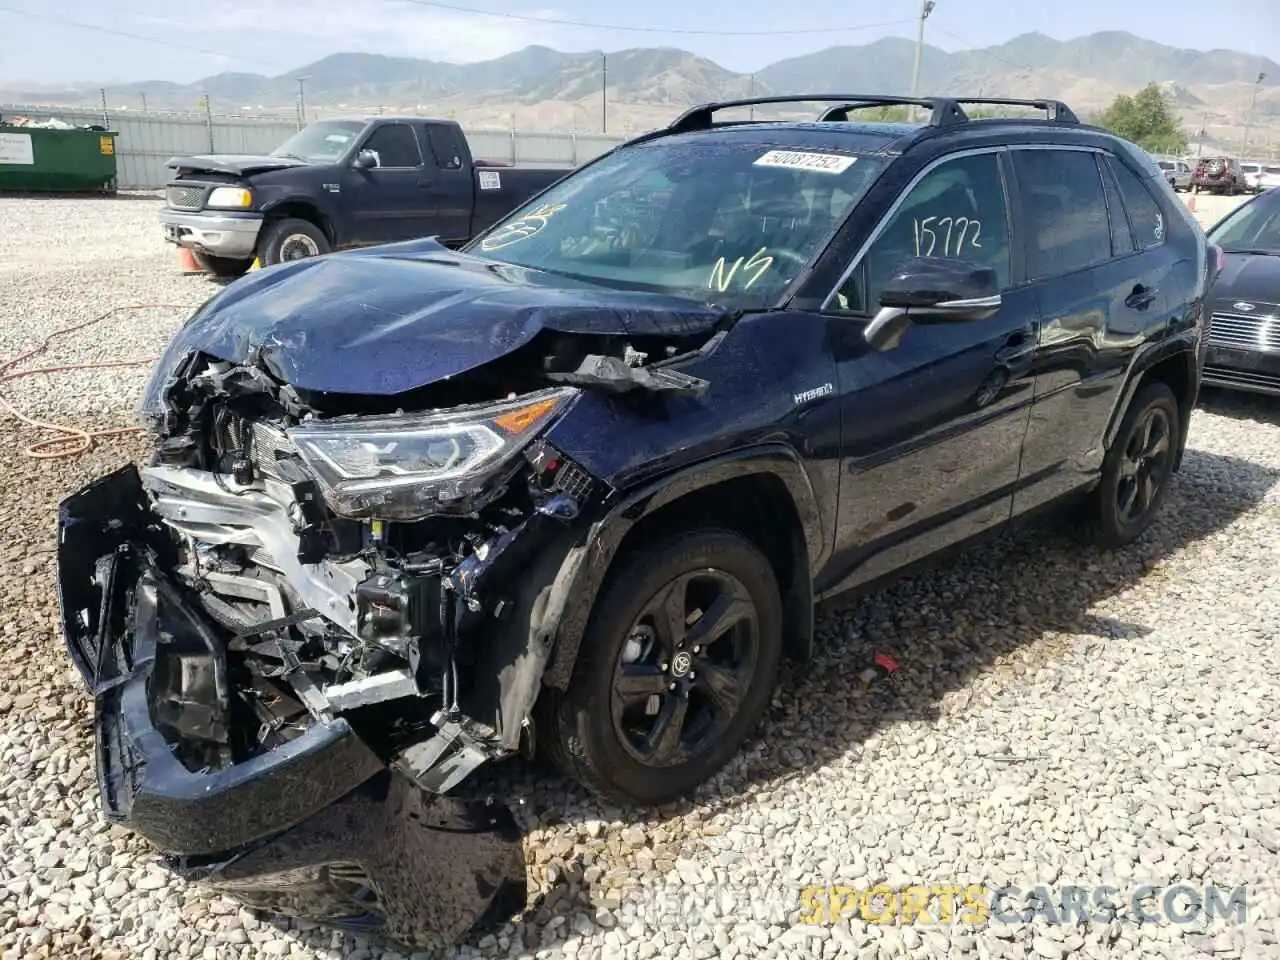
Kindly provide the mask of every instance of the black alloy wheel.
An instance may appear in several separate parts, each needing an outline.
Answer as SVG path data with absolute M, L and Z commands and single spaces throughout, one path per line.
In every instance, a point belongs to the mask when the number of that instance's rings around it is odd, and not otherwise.
M 677 575 L 650 598 L 629 631 L 616 665 L 610 716 L 620 743 L 635 760 L 650 766 L 667 767 L 706 755 L 730 728 L 755 671 L 759 646 L 759 625 L 749 591 L 735 576 L 722 570 L 710 569 Z
M 1167 411 L 1158 405 L 1146 408 L 1132 433 L 1120 462 L 1119 480 L 1116 491 L 1118 517 L 1126 524 L 1138 523 L 1154 504 L 1157 494 L 1168 476 L 1173 454 L 1171 443 L 1173 428 Z
M 684 796 L 722 769 L 759 722 L 775 685 L 782 649 L 782 602 L 772 566 L 755 544 L 737 532 L 702 527 L 677 534 L 616 559 L 593 606 L 571 682 L 564 695 L 548 689 L 540 706 L 548 735 L 539 738 L 559 765 L 603 800 L 630 806 L 662 805 Z
M 1131 403 L 1104 460 L 1099 484 L 1086 504 L 1085 530 L 1091 540 L 1105 547 L 1118 548 L 1136 541 L 1155 519 L 1166 495 L 1180 441 L 1181 422 L 1177 399 L 1168 384 L 1156 380 L 1141 388 Z

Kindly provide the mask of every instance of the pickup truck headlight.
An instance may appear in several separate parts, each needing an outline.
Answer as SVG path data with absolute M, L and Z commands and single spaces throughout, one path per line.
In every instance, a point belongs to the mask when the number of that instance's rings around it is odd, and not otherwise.
M 246 209 L 250 207 L 252 202 L 252 193 L 248 189 L 236 187 L 217 187 L 210 193 L 206 206 L 212 208 L 237 209 Z
M 336 514 L 353 519 L 417 520 L 434 514 L 471 511 L 470 500 L 501 480 L 517 454 L 567 410 L 579 392 L 571 387 L 534 392 L 504 402 L 455 408 L 440 414 L 357 417 L 299 426 L 288 431 L 288 435 L 317 477 L 326 502 Z

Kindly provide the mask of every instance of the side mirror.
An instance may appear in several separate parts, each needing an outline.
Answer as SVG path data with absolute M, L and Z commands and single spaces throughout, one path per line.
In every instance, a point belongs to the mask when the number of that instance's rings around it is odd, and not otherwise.
M 377 153 L 371 150 L 360 150 L 353 161 L 353 167 L 357 169 L 364 170 L 374 168 L 379 165 L 379 159 Z
M 958 259 L 937 257 L 917 257 L 907 261 L 890 277 L 881 294 L 879 311 L 864 332 L 864 337 L 873 348 L 883 351 L 895 347 L 909 325 L 962 322 L 989 317 L 1000 308 L 1002 300 L 995 270 Z

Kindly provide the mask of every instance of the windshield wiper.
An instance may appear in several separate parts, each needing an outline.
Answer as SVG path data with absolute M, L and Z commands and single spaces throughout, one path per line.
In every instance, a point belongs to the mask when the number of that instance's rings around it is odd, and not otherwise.
M 305 162 L 309 162 L 307 158 L 293 153 L 275 153 L 271 155 L 280 158 L 296 159 Z
M 1254 255 L 1273 256 L 1280 256 L 1280 249 L 1248 248 L 1224 248 L 1224 252 L 1230 254 Z

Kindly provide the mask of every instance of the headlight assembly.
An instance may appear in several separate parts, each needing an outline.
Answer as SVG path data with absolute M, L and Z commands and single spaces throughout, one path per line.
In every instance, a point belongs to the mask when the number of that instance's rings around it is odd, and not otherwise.
M 210 192 L 206 206 L 210 208 L 229 209 L 248 209 L 252 203 L 252 195 L 250 190 L 237 187 L 217 187 Z
M 469 501 L 503 478 L 516 455 L 566 410 L 579 392 L 568 387 L 534 392 L 500 403 L 453 408 L 439 414 L 362 417 L 296 427 L 287 433 L 320 482 L 326 502 L 335 513 L 353 519 L 417 520 L 433 514 L 470 510 Z

